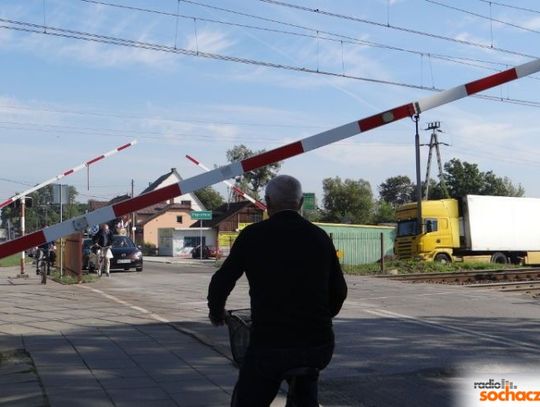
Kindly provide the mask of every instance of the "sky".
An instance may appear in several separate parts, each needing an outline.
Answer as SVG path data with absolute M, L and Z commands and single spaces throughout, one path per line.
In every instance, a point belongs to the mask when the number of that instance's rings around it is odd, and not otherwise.
M 285 0 L 281 2 L 264 0 L 1 0 L 0 5 L 0 201 L 136 138 L 138 144 L 89 167 L 89 185 L 85 169 L 61 180 L 78 188 L 81 203 L 91 199 L 104 200 L 130 192 L 133 179 L 136 194 L 174 166 L 184 179 L 202 172 L 184 157 L 189 153 L 209 167 L 226 164 L 226 151 L 241 143 L 253 150 L 271 149 L 433 94 L 435 89 L 447 89 L 540 57 L 540 5 L 535 0 L 361 0 Z M 492 171 L 522 185 L 528 197 L 539 197 L 540 131 L 540 73 L 485 92 L 497 101 L 471 97 L 420 114 L 421 142 L 429 142 L 428 123 L 441 122 L 442 161 L 454 158 L 477 164 L 482 171 Z M 415 180 L 414 121 L 406 119 L 284 161 L 280 173 L 293 175 L 301 181 L 305 192 L 315 192 L 320 203 L 323 178 L 334 177 L 368 180 L 376 198 L 379 185 L 391 176 L 406 175 Z M 422 179 L 426 170 L 427 147 L 422 147 Z M 225 186 L 215 186 L 225 196 Z M 432 177 L 438 172 L 432 165 Z

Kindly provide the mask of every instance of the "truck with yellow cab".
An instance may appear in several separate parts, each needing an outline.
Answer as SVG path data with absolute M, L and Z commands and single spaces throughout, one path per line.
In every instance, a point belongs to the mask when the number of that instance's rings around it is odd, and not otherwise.
M 397 209 L 396 216 L 398 220 L 395 243 L 395 252 L 399 259 L 419 259 L 427 261 L 449 262 L 462 261 L 486 261 L 503 264 L 540 264 L 540 199 L 536 198 L 468 195 L 460 199 L 425 200 L 421 202 L 421 213 L 422 221 L 418 222 L 418 213 L 417 202 L 403 205 Z

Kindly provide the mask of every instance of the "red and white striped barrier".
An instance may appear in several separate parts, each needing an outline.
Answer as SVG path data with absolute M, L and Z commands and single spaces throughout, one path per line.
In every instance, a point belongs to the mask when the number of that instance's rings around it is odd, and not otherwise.
M 64 177 L 70 175 L 99 161 L 117 153 L 137 143 L 134 139 L 132 142 L 120 146 L 115 149 L 105 153 L 99 156 L 85 162 L 60 174 L 55 177 L 45 181 L 23 192 L 16 195 L 1 203 L 0 204 L 0 209 L 25 196 Z
M 255 156 L 220 167 L 157 190 L 102 208 L 87 214 L 43 229 L 0 245 L 0 258 L 59 238 L 83 230 L 89 225 L 100 224 L 132 212 L 149 206 L 243 174 L 245 172 L 313 150 L 404 118 L 409 117 L 434 108 L 511 81 L 540 71 L 540 59 L 486 77 L 392 109 L 341 126 L 274 149 Z
M 263 211 L 267 209 L 266 205 L 250 196 L 230 182 L 226 180 L 221 181 L 229 187 L 236 193 L 251 202 L 256 206 Z M 186 155 L 186 158 L 201 168 L 206 171 L 210 171 L 210 169 L 190 155 Z

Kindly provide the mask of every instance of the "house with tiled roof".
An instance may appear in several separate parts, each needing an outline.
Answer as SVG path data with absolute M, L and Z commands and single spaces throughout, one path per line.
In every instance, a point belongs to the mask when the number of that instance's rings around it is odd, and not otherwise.
M 176 168 L 171 168 L 171 171 L 159 177 L 146 188 L 141 192 L 141 195 L 170 185 L 175 184 L 182 180 L 182 178 L 177 171 Z M 180 196 L 176 197 L 169 201 L 169 203 L 184 204 L 185 205 L 189 202 L 193 211 L 206 210 L 206 209 L 202 203 L 198 198 L 195 193 L 188 193 Z
M 194 223 L 190 215 L 191 211 L 198 211 L 206 209 L 195 193 L 188 193 L 150 206 L 137 211 L 135 216 L 136 234 L 136 242 L 141 245 L 147 243 L 158 246 L 158 229 L 163 228 L 187 228 Z M 182 178 L 174 167 L 167 173 L 162 175 L 148 185 L 141 193 L 141 195 L 179 182 Z
M 188 228 L 162 228 L 158 230 L 159 250 L 159 255 L 176 256 L 189 255 L 189 251 L 183 249 L 189 246 L 193 247 L 199 244 L 202 238 L 204 245 L 213 246 L 217 248 L 221 254 L 228 255 L 231 246 L 241 230 L 248 225 L 259 221 L 263 219 L 263 211 L 252 203 L 248 201 L 225 203 L 212 211 L 212 220 L 196 221 Z

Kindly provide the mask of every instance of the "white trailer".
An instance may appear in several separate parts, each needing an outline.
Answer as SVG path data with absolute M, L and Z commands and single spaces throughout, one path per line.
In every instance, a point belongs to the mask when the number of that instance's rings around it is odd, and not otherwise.
M 521 251 L 540 251 L 540 199 L 533 198 L 468 195 L 462 201 L 463 228 L 460 228 L 465 242 L 464 249 L 475 252 L 484 251 L 492 252 L 497 251 L 508 252 Z

